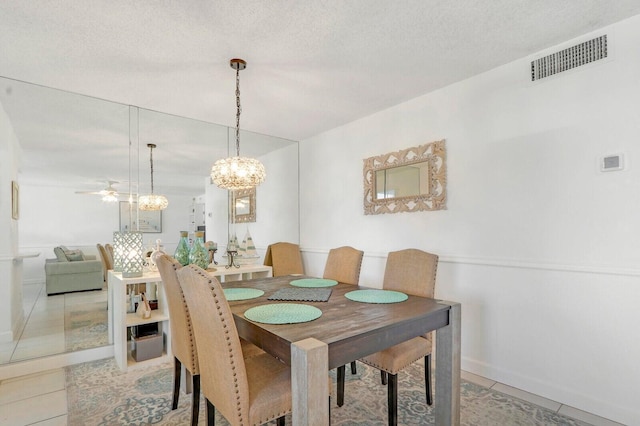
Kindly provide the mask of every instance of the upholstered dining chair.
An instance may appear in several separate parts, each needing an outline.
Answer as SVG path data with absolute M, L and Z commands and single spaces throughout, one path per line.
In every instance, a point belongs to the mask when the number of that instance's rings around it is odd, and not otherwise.
M 364 252 L 349 246 L 344 246 L 338 248 L 330 249 L 322 278 L 333 279 L 339 282 L 358 286 L 362 260 Z M 342 406 L 344 402 L 345 368 L 344 365 L 337 368 L 337 389 L 336 400 L 338 406 Z M 356 361 L 351 361 L 351 374 L 357 374 Z
M 177 275 L 184 293 L 192 321 L 196 344 L 200 356 L 199 363 L 203 393 L 207 404 L 207 419 L 210 426 L 215 425 L 215 408 L 219 411 L 232 426 L 262 424 L 277 418 L 278 426 L 284 426 L 285 415 L 292 411 L 291 375 L 290 368 L 266 352 L 244 360 L 240 341 L 231 310 L 218 280 L 195 265 L 189 265 L 177 271 Z
M 397 425 L 397 373 L 419 359 L 424 358 L 426 399 L 427 405 L 432 405 L 431 362 L 432 341 L 431 332 L 423 336 L 420 336 L 360 359 L 360 361 L 380 370 L 383 384 L 388 383 L 388 425 Z M 437 255 L 414 249 L 407 249 L 389 253 L 386 264 L 383 285 L 384 290 L 393 290 L 416 296 L 433 298 L 434 296 L 438 259 Z
M 111 269 L 113 269 L 114 261 L 114 254 L 113 247 L 110 243 L 106 243 L 104 246 L 107 254 L 107 257 L 110 263 L 111 267 Z
M 166 299 L 169 310 L 171 339 L 171 347 L 174 357 L 174 383 L 172 405 L 172 410 L 176 409 L 178 405 L 180 383 L 182 364 L 192 378 L 192 425 L 197 425 L 199 413 L 200 387 L 200 372 L 198 354 L 194 338 L 191 314 L 186 303 L 183 291 L 178 280 L 177 271 L 183 267 L 176 259 L 167 255 L 163 255 L 158 258 L 156 263 L 163 282 Z M 244 356 L 250 357 L 263 352 L 261 349 L 243 340 L 242 350 Z
M 113 269 L 113 265 L 109 258 L 108 254 L 105 248 L 102 244 L 97 244 L 96 247 L 97 247 L 103 270 L 103 279 L 106 284 L 108 277 L 108 271 Z
M 304 274 L 304 270 L 299 245 L 286 242 L 278 242 L 268 246 L 265 256 L 264 265 L 273 267 L 272 272 L 274 277 L 295 274 Z

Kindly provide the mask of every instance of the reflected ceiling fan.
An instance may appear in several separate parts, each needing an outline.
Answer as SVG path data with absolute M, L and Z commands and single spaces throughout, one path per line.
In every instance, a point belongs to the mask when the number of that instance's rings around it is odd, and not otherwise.
M 119 201 L 118 195 L 119 197 L 119 192 L 115 189 L 113 185 L 119 183 L 118 181 L 108 180 L 107 183 L 108 183 L 107 187 L 99 191 L 77 191 L 74 193 L 78 194 L 99 195 L 102 197 L 102 201 L 110 203 Z

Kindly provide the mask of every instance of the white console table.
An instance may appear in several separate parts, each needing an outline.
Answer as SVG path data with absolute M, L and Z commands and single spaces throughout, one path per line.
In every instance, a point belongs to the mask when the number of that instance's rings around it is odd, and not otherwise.
M 145 271 L 141 277 L 129 278 L 123 278 L 121 273 L 110 270 L 108 276 L 108 326 L 110 343 L 114 344 L 114 355 L 117 364 L 122 371 L 137 365 L 145 365 L 151 363 L 159 363 L 171 358 L 171 339 L 169 321 L 169 313 L 166 301 L 164 289 L 159 272 L 155 271 Z M 162 356 L 137 363 L 131 355 L 130 343 L 128 339 L 128 328 L 149 323 L 158 323 L 158 331 L 166 336 L 163 346 Z M 152 310 L 150 319 L 141 319 L 134 313 L 127 313 L 127 290 L 129 286 L 144 283 L 156 283 L 157 287 L 158 310 Z M 227 268 L 223 265 L 211 265 L 216 271 L 208 271 L 211 275 L 217 277 L 223 282 L 229 282 L 257 278 L 272 277 L 272 267 L 261 265 L 242 265 L 238 268 L 234 267 Z

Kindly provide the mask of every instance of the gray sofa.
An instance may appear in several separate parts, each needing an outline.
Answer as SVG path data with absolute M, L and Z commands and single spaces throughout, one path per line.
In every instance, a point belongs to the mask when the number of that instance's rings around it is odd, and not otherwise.
M 46 259 L 45 264 L 46 287 L 47 295 L 90 290 L 101 290 L 104 284 L 102 262 L 92 255 L 84 255 L 80 250 L 68 250 L 61 247 L 57 247 L 53 250 L 56 255 L 56 259 Z

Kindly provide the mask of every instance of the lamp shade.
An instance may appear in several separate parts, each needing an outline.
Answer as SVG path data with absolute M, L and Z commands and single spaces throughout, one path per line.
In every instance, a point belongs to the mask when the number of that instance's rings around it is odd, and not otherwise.
M 114 272 L 120 269 L 124 278 L 139 277 L 143 275 L 144 262 L 143 257 L 143 243 L 142 232 L 114 232 Z

